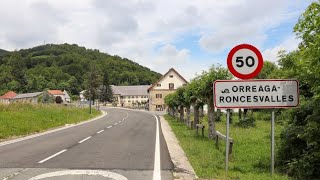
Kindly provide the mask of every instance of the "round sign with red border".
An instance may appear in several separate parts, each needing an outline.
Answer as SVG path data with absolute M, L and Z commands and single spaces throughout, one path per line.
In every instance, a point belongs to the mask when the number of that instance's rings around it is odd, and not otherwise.
M 247 44 L 242 44 L 234 47 L 229 53 L 227 59 L 227 65 L 231 73 L 235 76 L 241 79 L 250 79 L 255 77 L 259 74 L 262 69 L 263 65 L 263 59 L 262 55 L 259 50 L 255 47 L 251 45 Z

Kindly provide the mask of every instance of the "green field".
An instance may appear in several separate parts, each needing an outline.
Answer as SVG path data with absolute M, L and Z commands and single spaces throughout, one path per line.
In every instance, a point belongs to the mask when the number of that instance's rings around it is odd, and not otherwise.
M 8 105 L 0 105 L 0 139 L 5 139 L 34 133 L 44 131 L 51 128 L 62 126 L 66 124 L 76 123 L 82 121 L 95 117 L 101 114 L 101 112 L 93 109 L 92 114 L 89 114 L 89 109 L 81 109 L 79 108 L 53 104 L 49 105 L 43 104 L 25 104 L 16 103 Z
M 276 173 L 272 178 L 270 174 L 270 121 L 261 121 L 256 121 L 256 127 L 247 129 L 238 127 L 233 124 L 230 127 L 230 137 L 234 138 L 233 152 L 229 159 L 229 168 L 228 179 L 242 179 L 246 180 L 275 179 L 284 180 L 289 179 L 289 177 Z M 164 115 L 176 135 L 191 164 L 200 178 L 206 179 L 211 178 L 226 179 L 225 170 L 225 142 L 220 141 L 218 150 L 215 145 L 215 141 L 207 139 L 208 135 L 206 128 L 205 133 L 206 138 L 198 137 L 196 135 L 195 130 L 192 130 L 168 115 Z M 221 122 L 216 123 L 216 129 L 225 135 L 226 124 L 224 120 Z M 279 136 L 282 126 L 277 124 L 276 127 L 276 145 L 279 141 Z M 205 116 L 203 123 L 207 127 L 207 120 Z

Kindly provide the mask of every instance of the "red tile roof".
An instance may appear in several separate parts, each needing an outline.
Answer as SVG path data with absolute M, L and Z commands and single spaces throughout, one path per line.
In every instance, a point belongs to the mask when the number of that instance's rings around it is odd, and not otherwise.
M 18 95 L 14 92 L 12 91 L 10 91 L 6 93 L 2 96 L 0 96 L 0 98 L 5 99 L 9 99 L 14 97 Z
M 49 93 L 53 95 L 64 95 L 64 93 L 60 90 L 48 90 Z

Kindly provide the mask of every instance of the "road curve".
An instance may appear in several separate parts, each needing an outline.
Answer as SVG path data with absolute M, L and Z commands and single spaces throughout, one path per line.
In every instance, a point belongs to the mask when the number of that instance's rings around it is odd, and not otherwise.
M 158 179 L 160 175 L 162 179 L 168 180 L 172 179 L 172 173 L 173 165 L 170 158 L 166 144 L 163 137 L 160 124 L 159 126 L 158 147 L 156 144 L 157 138 L 157 116 L 140 111 L 136 111 L 114 108 L 105 109 L 108 115 L 95 121 L 48 134 L 11 144 L 0 146 L 0 179 L 29 179 L 39 177 L 44 177 L 49 178 L 46 174 L 55 174 L 56 176 L 49 179 L 69 178 L 72 179 L 87 179 L 91 178 L 98 179 L 112 179 L 111 174 L 113 173 L 123 177 L 129 179 Z M 77 174 L 82 170 L 87 170 L 88 174 Z M 158 165 L 161 172 L 158 175 L 155 170 Z M 110 173 L 110 177 L 105 177 L 101 174 L 107 174 Z M 159 158 L 157 158 L 156 147 L 158 152 Z M 156 159 L 160 159 L 159 163 Z M 97 174 L 91 173 L 96 172 Z

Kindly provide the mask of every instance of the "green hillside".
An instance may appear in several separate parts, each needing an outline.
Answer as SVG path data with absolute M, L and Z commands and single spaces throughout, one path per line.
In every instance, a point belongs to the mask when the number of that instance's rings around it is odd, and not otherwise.
M 0 57 L 0 94 L 2 94 L 9 90 L 12 90 L 18 92 L 29 92 L 42 91 L 47 88 L 52 89 L 64 89 L 68 90 L 74 95 L 85 88 L 85 78 L 90 66 L 94 65 L 96 70 L 103 74 L 107 72 L 109 77 L 110 84 L 119 85 L 143 85 L 152 84 L 162 75 L 127 59 L 103 53 L 98 50 L 87 49 L 76 45 L 62 44 L 60 45 L 48 44 L 28 49 L 24 49 L 14 52 L 10 52 Z
M 0 56 L 3 56 L 8 53 L 8 51 L 1 49 L 0 50 Z

